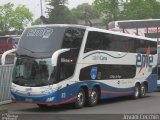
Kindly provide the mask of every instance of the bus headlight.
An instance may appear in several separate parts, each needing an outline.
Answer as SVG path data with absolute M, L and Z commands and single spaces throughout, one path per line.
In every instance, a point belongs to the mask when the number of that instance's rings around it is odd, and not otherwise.
M 46 99 L 46 102 L 50 102 L 54 100 L 56 98 L 54 97 L 50 97 Z
M 15 87 L 12 86 L 11 89 L 12 92 L 16 92 L 17 91 Z

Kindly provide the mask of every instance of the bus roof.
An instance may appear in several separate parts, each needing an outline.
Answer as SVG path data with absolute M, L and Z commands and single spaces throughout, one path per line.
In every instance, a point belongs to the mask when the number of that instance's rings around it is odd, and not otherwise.
M 116 24 L 117 23 L 119 27 L 124 29 L 127 28 L 144 28 L 145 26 L 145 28 L 149 27 L 147 28 L 152 27 L 160 27 L 160 19 L 145 19 L 141 20 L 129 20 L 115 21 L 110 22 L 109 25 Z
M 72 27 L 78 28 L 85 29 L 89 31 L 98 31 L 112 34 L 124 36 L 128 37 L 132 37 L 142 39 L 153 41 L 157 41 L 154 39 L 148 38 L 141 36 L 137 36 L 124 33 L 116 32 L 103 29 L 101 29 L 93 27 L 80 25 L 70 24 L 49 24 L 45 25 L 37 25 L 29 27 L 30 28 L 45 27 L 61 27 L 65 28 Z
M 98 31 L 106 33 L 110 33 L 111 34 L 124 36 L 129 37 L 141 39 L 152 41 L 156 41 L 156 42 L 158 41 L 154 39 L 141 36 L 133 35 L 119 32 L 116 32 L 108 30 L 96 28 L 91 27 L 87 27 L 87 30 L 90 31 Z
M 35 25 L 28 28 L 33 28 L 37 27 L 35 28 L 40 27 L 64 27 L 62 28 L 74 27 L 78 28 L 85 29 L 88 27 L 86 26 L 73 24 L 46 24 L 44 25 Z

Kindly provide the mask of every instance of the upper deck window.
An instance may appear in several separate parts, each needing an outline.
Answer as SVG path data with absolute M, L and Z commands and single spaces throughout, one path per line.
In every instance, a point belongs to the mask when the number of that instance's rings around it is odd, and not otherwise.
M 88 35 L 84 52 L 88 52 L 96 50 L 116 51 L 119 52 L 137 53 L 146 54 L 147 49 L 150 48 L 150 53 L 152 54 L 156 54 L 157 43 L 154 41 L 145 40 L 141 39 L 135 38 L 119 35 L 107 33 L 92 31 L 88 33 Z
M 84 34 L 85 30 L 84 29 L 74 28 L 70 28 L 66 29 L 66 30 L 64 34 L 64 39 L 63 37 L 64 40 L 62 46 L 62 48 L 75 48 L 79 49 L 81 45 L 83 37 L 84 37 Z

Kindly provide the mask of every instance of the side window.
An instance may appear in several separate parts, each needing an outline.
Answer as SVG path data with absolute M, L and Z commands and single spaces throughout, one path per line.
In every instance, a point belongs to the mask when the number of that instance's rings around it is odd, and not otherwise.
M 156 42 L 144 40 L 143 39 L 139 39 L 130 37 L 123 36 L 112 34 L 99 32 L 91 31 L 93 32 L 89 32 L 88 35 L 85 48 L 84 53 L 96 50 L 100 50 L 113 51 L 121 52 L 138 53 L 145 54 L 149 46 L 151 50 L 151 54 L 156 54 Z
M 125 79 L 134 78 L 136 74 L 136 66 L 134 65 L 114 65 L 100 64 L 102 65 L 98 65 L 88 66 L 82 69 L 81 69 L 80 73 L 79 78 L 81 81 L 90 80 L 103 80 L 120 79 Z M 94 68 L 94 72 L 93 70 Z
M 150 53 L 152 54 L 156 54 L 157 52 L 157 46 L 156 42 L 144 40 L 143 39 L 139 40 L 141 39 L 135 39 L 135 45 L 136 43 L 135 48 L 135 52 L 137 53 L 146 54 L 148 48 L 150 48 Z
M 149 44 L 151 44 L 150 48 L 151 46 L 151 54 L 157 54 L 157 42 L 152 42 Z
M 136 44 L 135 43 L 134 38 L 128 38 L 128 52 L 131 53 L 135 53 L 136 50 L 135 49 Z
M 71 50 L 61 54 L 59 57 L 59 80 L 61 81 L 70 77 L 74 74 L 76 64 L 78 53 L 79 52 L 78 49 L 73 49 Z
M 124 52 L 128 52 L 128 41 L 127 37 L 115 35 L 112 35 L 112 41 L 110 45 L 110 51 L 115 51 Z
M 102 42 L 104 38 L 104 34 L 99 32 L 96 32 L 92 31 L 94 32 L 89 32 L 88 35 L 85 48 L 84 53 L 89 52 L 95 50 L 99 50 L 103 49 L 102 46 Z
M 84 52 L 86 53 L 87 52 L 95 50 L 102 50 L 113 51 L 128 52 L 129 46 L 128 42 L 128 38 L 126 37 L 116 35 L 107 33 L 93 32 L 89 32 L 88 35 L 86 44 Z
M 104 33 L 106 34 L 102 33 L 104 34 L 103 37 L 102 50 L 110 50 L 111 49 L 112 39 L 112 34 L 110 34 Z

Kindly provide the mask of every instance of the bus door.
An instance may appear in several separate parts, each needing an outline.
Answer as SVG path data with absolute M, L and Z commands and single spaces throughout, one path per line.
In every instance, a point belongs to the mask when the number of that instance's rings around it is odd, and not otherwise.
M 63 99 L 65 100 L 71 97 L 72 97 L 72 93 L 74 92 L 72 88 L 72 84 L 75 83 L 75 79 L 73 79 L 73 76 L 74 74 L 77 61 L 77 59 L 79 51 L 78 49 L 72 49 L 68 51 L 61 54 L 60 55 L 58 59 L 58 64 L 57 69 L 58 69 L 57 71 L 59 82 L 61 82 L 60 86 L 59 87 L 61 88 L 59 92 L 60 92 L 59 96 L 61 100 Z

